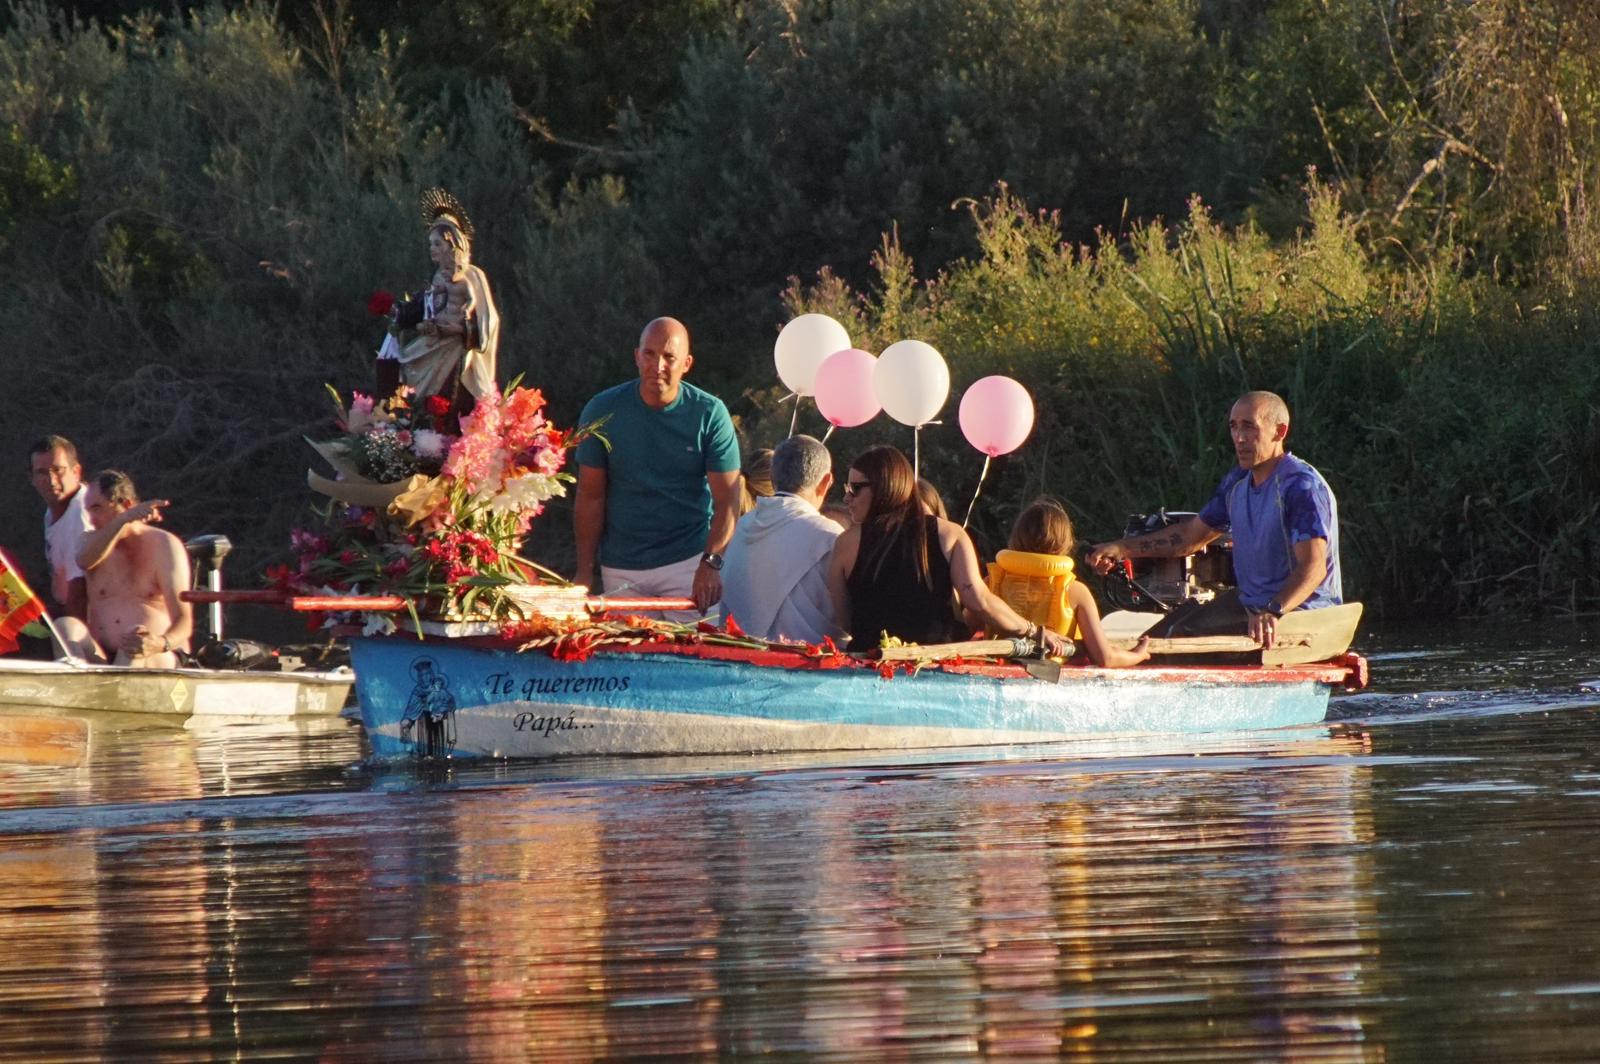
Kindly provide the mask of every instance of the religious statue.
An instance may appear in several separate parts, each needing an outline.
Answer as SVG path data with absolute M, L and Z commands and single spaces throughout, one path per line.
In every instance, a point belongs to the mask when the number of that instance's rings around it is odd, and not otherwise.
M 485 272 L 471 263 L 472 223 L 458 201 L 442 188 L 432 188 L 423 193 L 420 206 L 428 234 L 429 252 L 436 269 L 429 284 L 417 297 L 395 305 L 394 312 L 398 335 L 390 333 L 378 353 L 376 366 L 380 393 L 389 394 L 403 384 L 413 387 L 419 400 L 438 394 L 450 400 L 456 413 L 470 410 L 476 400 L 496 388 L 496 360 L 499 336 L 499 318 Z

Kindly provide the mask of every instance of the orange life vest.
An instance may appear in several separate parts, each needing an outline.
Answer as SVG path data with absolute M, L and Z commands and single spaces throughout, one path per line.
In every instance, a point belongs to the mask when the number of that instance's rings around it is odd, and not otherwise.
M 987 586 L 1023 618 L 1076 640 L 1082 640 L 1082 632 L 1075 620 L 1073 607 L 1069 604 L 1068 589 L 1075 579 L 1073 559 L 1064 556 L 1009 550 L 999 551 L 987 572 Z

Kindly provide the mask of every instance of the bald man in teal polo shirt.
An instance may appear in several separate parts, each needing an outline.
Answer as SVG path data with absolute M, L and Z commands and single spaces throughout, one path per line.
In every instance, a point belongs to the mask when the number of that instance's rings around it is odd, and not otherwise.
M 731 419 L 722 400 L 682 380 L 693 364 L 688 332 L 680 321 L 663 317 L 646 324 L 634 353 L 638 377 L 597 394 L 583 409 L 580 425 L 606 419 L 601 431 L 607 442 L 591 437 L 578 446 L 579 467 L 574 517 L 577 546 L 576 583 L 596 587 L 596 564 L 606 593 L 651 597 L 692 597 L 702 612 L 720 600 L 722 554 L 733 533 L 737 512 L 740 453 Z

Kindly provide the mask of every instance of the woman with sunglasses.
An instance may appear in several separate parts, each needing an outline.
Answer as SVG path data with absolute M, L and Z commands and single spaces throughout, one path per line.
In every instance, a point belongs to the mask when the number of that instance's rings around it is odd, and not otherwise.
M 905 455 L 892 446 L 879 446 L 862 453 L 850 466 L 843 490 L 853 523 L 837 540 L 827 572 L 838 623 L 852 634 L 849 651 L 876 649 L 884 634 L 924 645 L 960 640 L 969 634 L 951 609 L 952 593 L 993 632 L 1045 641 L 1051 653 L 1065 653 L 1064 637 L 1025 620 L 986 587 L 971 540 L 960 526 L 925 511 L 917 491 L 917 479 Z

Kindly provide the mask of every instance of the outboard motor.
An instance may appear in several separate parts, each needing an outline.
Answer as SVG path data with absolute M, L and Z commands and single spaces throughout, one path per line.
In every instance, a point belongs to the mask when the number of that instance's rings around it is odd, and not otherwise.
M 198 643 L 192 656 L 194 663 L 209 669 L 241 671 L 245 670 L 274 671 L 297 668 L 296 659 L 283 657 L 275 648 L 246 639 L 223 639 L 222 603 L 214 602 L 209 605 L 207 615 L 207 633 L 204 641 Z M 209 534 L 194 537 L 185 542 L 185 549 L 194 561 L 196 585 L 203 580 L 210 591 L 219 592 L 223 589 L 221 572 L 223 560 L 231 551 L 232 543 L 225 535 Z
M 1107 597 L 1117 608 L 1136 611 L 1167 611 L 1185 602 L 1207 602 L 1219 592 L 1235 585 L 1231 536 L 1224 535 L 1194 554 L 1181 558 L 1150 558 L 1128 559 L 1108 574 L 1104 586 Z M 1180 523 L 1197 515 L 1190 512 L 1169 512 L 1163 508 L 1152 514 L 1130 514 L 1124 530 L 1124 536 L 1144 534 Z
M 196 584 L 203 575 L 209 589 L 214 592 L 222 591 L 222 561 L 232 549 L 231 541 L 225 535 L 211 534 L 193 537 L 185 542 L 185 548 L 194 561 Z M 208 641 L 220 641 L 222 637 L 222 606 L 220 602 L 212 602 L 208 609 Z
M 204 667 L 217 670 L 256 670 L 279 671 L 281 663 L 273 648 L 250 640 L 238 639 L 219 640 L 209 636 L 194 654 L 195 660 Z

